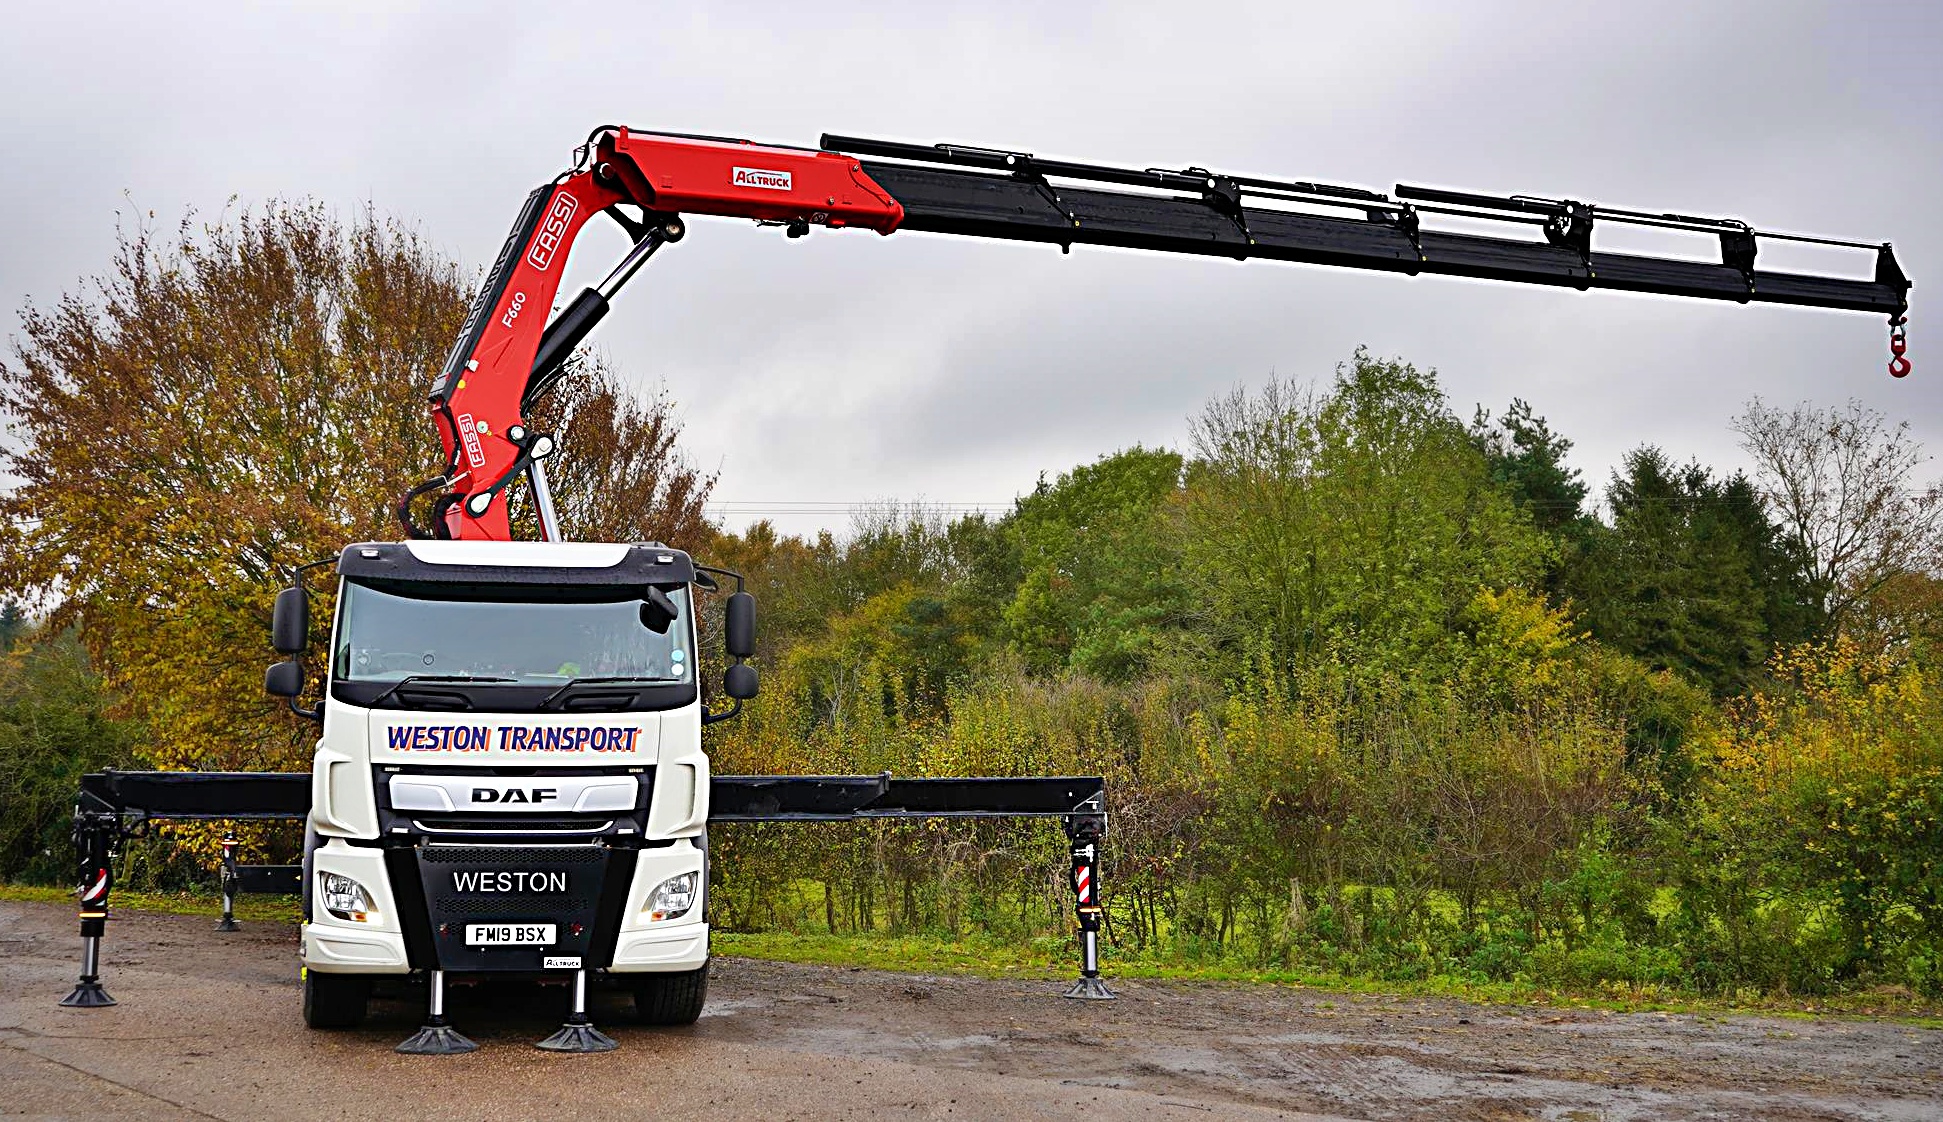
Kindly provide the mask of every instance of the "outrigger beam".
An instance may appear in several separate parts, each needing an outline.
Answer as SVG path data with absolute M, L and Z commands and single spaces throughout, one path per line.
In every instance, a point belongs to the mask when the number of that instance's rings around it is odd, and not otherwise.
M 715 776 L 711 782 L 710 822 L 827 821 L 875 818 L 998 817 L 1064 817 L 1100 807 L 1105 785 L 1099 777 L 1000 777 L 899 779 L 887 772 L 876 776 Z
M 709 822 L 817 822 L 929 818 L 1059 818 L 1071 844 L 1071 879 L 1082 952 L 1081 977 L 1066 997 L 1112 998 L 1098 972 L 1098 934 L 1101 921 L 1099 851 L 1107 829 L 1102 777 L 992 777 L 899 779 L 887 772 L 876 776 L 714 776 L 711 781 Z M 104 772 L 84 775 L 75 812 L 74 840 L 78 865 L 83 966 L 75 990 L 60 1004 L 74 1008 L 115 1004 L 99 983 L 100 952 L 117 854 L 130 829 L 152 820 L 292 820 L 309 815 L 312 777 L 307 773 L 243 772 Z M 292 866 L 236 866 L 232 846 L 224 846 L 225 918 L 230 918 L 234 892 L 289 887 Z

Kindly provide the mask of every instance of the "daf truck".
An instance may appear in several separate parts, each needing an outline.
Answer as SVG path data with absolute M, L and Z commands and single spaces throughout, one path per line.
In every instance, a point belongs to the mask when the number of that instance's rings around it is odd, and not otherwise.
M 589 971 L 625 983 L 644 1022 L 692 1023 L 704 1004 L 710 939 L 706 913 L 710 771 L 700 735 L 709 713 L 700 689 L 696 591 L 717 586 L 685 553 L 662 545 L 421 540 L 351 545 L 337 558 L 338 595 L 318 704 L 298 710 L 320 721 L 306 830 L 301 948 L 304 1019 L 314 1028 L 347 1028 L 362 1020 L 373 981 L 428 969 L 437 990 L 448 973 L 560 979 L 573 983 L 580 1015 Z M 295 704 L 304 689 L 308 596 L 300 586 L 279 595 L 273 624 L 277 645 L 291 659 L 272 666 L 266 685 Z M 752 597 L 736 591 L 726 599 L 725 647 L 733 659 L 723 687 L 736 705 L 754 693 Z

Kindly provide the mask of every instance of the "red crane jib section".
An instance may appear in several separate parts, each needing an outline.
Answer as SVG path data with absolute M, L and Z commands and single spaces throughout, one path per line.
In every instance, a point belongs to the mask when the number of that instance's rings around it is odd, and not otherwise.
M 518 473 L 524 449 L 513 438 L 522 431 L 525 393 L 571 247 L 588 220 L 619 203 L 638 206 L 653 218 L 691 212 L 788 224 L 804 223 L 832 228 L 858 227 L 889 235 L 902 222 L 903 208 L 864 173 L 859 160 L 838 153 L 633 133 L 624 129 L 603 133 L 580 168 L 532 192 L 473 305 L 458 342 L 429 394 L 447 463 L 446 484 L 452 492 L 436 509 L 445 535 L 455 539 L 509 540 L 512 536 L 503 488 L 477 516 L 460 501 Z
M 922 146 L 825 134 L 821 150 L 607 128 L 598 129 L 570 171 L 531 194 L 472 306 L 461 335 L 429 395 L 446 456 L 445 473 L 408 494 L 399 514 L 413 534 L 410 501 L 438 489 L 432 532 L 455 538 L 506 540 L 512 537 L 505 492 L 551 445 L 524 431 L 524 412 L 548 390 L 574 347 L 607 311 L 609 296 L 661 245 L 682 237 L 682 214 L 694 213 L 779 224 L 796 237 L 816 227 L 918 232 L 1070 246 L 1078 244 L 1247 260 L 1260 260 L 1745 303 L 1764 303 L 1887 314 L 1892 329 L 1892 375 L 1908 374 L 1902 331 L 1910 286 L 1889 245 L 1766 233 L 1736 219 L 1629 210 L 1527 195 L 1497 196 L 1397 185 L 1393 196 L 1355 187 L 1230 176 L 1199 169 L 1120 168 L 1041 158 L 1029 153 L 955 145 Z M 599 212 L 628 229 L 636 246 L 599 289 L 587 289 L 553 317 L 565 260 L 581 228 Z M 1876 258 L 1872 278 L 1772 270 L 1758 259 L 1768 241 L 1818 242 L 1868 251 Z M 1659 256 L 1595 249 L 1593 227 L 1609 224 L 1656 227 L 1714 241 L 1717 254 Z

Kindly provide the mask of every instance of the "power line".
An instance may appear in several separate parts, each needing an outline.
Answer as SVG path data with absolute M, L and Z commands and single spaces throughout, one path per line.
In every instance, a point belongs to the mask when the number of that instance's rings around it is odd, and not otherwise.
M 1014 509 L 1016 504 L 1011 501 L 992 503 L 955 503 L 920 501 L 868 500 L 846 501 L 842 500 L 752 501 L 710 501 L 704 507 L 712 512 L 740 514 L 765 513 L 810 514 L 881 510 L 908 511 L 924 513 L 1006 513 Z

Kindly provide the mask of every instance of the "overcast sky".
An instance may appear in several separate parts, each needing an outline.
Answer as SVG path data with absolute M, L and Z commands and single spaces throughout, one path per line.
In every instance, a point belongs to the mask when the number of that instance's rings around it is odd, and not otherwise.
M 789 529 L 844 528 L 849 504 L 886 500 L 1002 505 L 1047 474 L 1134 443 L 1180 446 L 1189 417 L 1214 393 L 1271 376 L 1324 377 L 1359 344 L 1436 369 L 1459 412 L 1523 396 L 1577 444 L 1573 462 L 1599 485 L 1624 450 L 1645 442 L 1730 467 L 1741 461 L 1726 424 L 1749 396 L 1834 403 L 1853 397 L 1911 424 L 1932 451 L 1943 452 L 1943 311 L 1928 317 L 1926 294 L 1943 289 L 1943 4 L 1266 3 L 1261 5 L 895 4 L 358 4 L 310 6 L 34 4 L 10 10 L 0 54 L 0 305 L 47 304 L 108 264 L 118 211 L 220 214 L 229 199 L 314 196 L 349 216 L 365 201 L 409 221 L 475 271 L 491 260 L 527 191 L 559 170 L 590 127 L 604 122 L 813 146 L 823 131 L 1015 149 L 1092 162 L 1215 170 L 1389 188 L 1400 182 L 1746 218 L 1759 227 L 1892 242 L 1914 281 L 1909 380 L 1889 379 L 1882 317 L 1274 265 L 900 235 L 819 232 L 799 241 L 729 220 L 701 220 L 624 292 L 596 340 L 630 378 L 665 384 L 686 416 L 689 452 L 722 477 L 716 496 L 731 527 L 762 511 Z M 625 245 L 604 223 L 582 238 L 564 294 L 599 276 Z M 1868 275 L 1872 257 L 1763 249 L 1767 266 L 1817 265 Z

